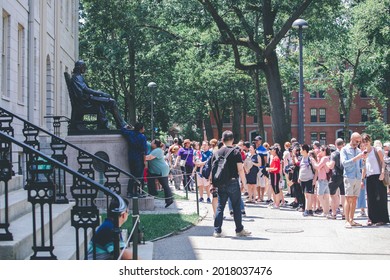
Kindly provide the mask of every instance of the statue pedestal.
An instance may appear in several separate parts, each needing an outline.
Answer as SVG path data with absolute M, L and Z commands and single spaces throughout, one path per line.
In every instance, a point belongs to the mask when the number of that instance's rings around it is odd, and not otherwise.
M 65 140 L 82 149 L 90 153 L 98 156 L 124 171 L 129 172 L 128 155 L 128 144 L 125 138 L 120 134 L 102 134 L 100 135 L 71 135 L 66 137 Z M 80 166 L 77 161 L 77 157 L 79 156 L 78 151 L 70 147 L 66 150 L 68 158 L 68 166 L 75 170 L 79 170 Z M 92 164 L 91 169 L 92 167 L 94 171 L 95 180 L 103 185 L 106 180 L 99 164 Z M 140 210 L 154 210 L 154 198 L 140 198 Z M 121 175 L 118 179 L 121 185 L 121 195 L 126 196 L 129 177 Z M 149 200 L 152 199 L 152 202 Z M 147 208 L 149 209 L 142 209 Z
M 101 157 L 115 166 L 129 173 L 128 156 L 128 145 L 125 138 L 120 134 L 108 134 L 106 135 L 77 135 L 67 136 L 65 140 L 82 149 L 90 153 Z M 77 161 L 78 151 L 71 148 L 67 151 L 68 159 L 68 165 L 77 171 L 80 167 Z M 95 179 L 99 182 L 100 179 L 105 180 L 104 175 L 101 179 L 102 174 L 101 170 L 99 170 L 99 164 L 91 166 L 95 171 Z M 121 184 L 127 184 L 128 178 L 123 178 L 123 176 L 119 178 Z M 122 181 L 126 179 L 126 182 Z M 122 193 L 124 196 L 126 193 Z

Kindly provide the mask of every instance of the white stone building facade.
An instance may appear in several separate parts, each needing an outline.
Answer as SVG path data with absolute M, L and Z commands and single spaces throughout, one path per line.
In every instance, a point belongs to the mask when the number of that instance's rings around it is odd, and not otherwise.
M 70 117 L 71 107 L 63 73 L 72 71 L 75 61 L 78 57 L 78 24 L 79 0 L 0 0 L 0 8 L 2 12 L 2 20 L 0 24 L 1 51 L 0 70 L 0 106 L 25 119 L 49 131 L 53 132 L 52 120 L 44 117 L 53 115 Z M 67 132 L 64 124 L 61 130 L 63 136 Z

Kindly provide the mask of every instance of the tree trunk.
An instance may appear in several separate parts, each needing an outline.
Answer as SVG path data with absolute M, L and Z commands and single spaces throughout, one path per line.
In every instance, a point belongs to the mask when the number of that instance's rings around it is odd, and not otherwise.
M 218 108 L 217 109 L 218 105 L 215 103 L 213 104 L 211 104 L 212 112 L 214 117 L 215 123 L 216 123 L 218 132 L 217 139 L 219 139 L 222 135 L 223 122 L 222 115 Z
M 128 42 L 129 63 L 130 65 L 129 73 L 130 87 L 129 92 L 126 98 L 125 98 L 128 112 L 129 120 L 130 123 L 135 124 L 136 120 L 136 102 L 135 97 L 136 89 L 135 84 L 136 86 L 135 71 L 135 55 L 136 57 L 134 43 L 133 41 L 129 39 Z
M 268 94 L 270 102 L 271 114 L 272 121 L 273 139 L 274 143 L 278 143 L 281 145 L 288 140 L 288 136 L 290 129 L 287 124 L 281 83 L 280 75 L 276 53 L 272 52 L 267 58 L 267 62 L 264 68 L 265 77 L 267 82 Z
M 212 127 L 211 120 L 209 116 L 209 115 L 204 119 L 204 123 L 206 131 L 207 139 L 210 140 L 214 138 L 213 130 Z
M 243 123 L 244 135 L 243 140 L 246 141 L 247 141 L 247 124 L 246 120 L 247 114 L 247 105 L 248 107 L 247 94 L 245 90 L 243 93 L 243 99 L 244 101 L 242 106 L 243 114 Z
M 259 74 L 259 70 L 256 70 L 252 72 L 251 77 L 255 88 L 256 104 L 257 109 L 256 111 L 257 117 L 258 133 L 263 137 L 265 137 L 264 123 L 263 118 L 263 114 L 262 101 L 263 95 L 260 86 Z
M 237 101 L 233 101 L 233 107 L 232 126 L 232 130 L 236 144 L 240 139 L 241 141 L 241 121 L 242 117 L 241 102 L 236 100 Z

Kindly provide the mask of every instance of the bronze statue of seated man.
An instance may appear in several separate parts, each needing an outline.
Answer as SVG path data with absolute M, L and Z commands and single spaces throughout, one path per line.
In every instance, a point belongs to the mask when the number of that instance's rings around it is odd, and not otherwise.
M 75 64 L 72 75 L 71 80 L 71 85 L 74 96 L 74 101 L 72 105 L 78 107 L 72 110 L 83 110 L 95 107 L 98 112 L 98 129 L 109 129 L 108 124 L 108 120 L 106 114 L 107 110 L 112 114 L 115 120 L 117 129 L 128 126 L 121 116 L 118 109 L 117 103 L 110 94 L 100 91 L 91 89 L 86 83 L 83 75 L 86 71 L 86 63 L 82 60 L 78 60 Z

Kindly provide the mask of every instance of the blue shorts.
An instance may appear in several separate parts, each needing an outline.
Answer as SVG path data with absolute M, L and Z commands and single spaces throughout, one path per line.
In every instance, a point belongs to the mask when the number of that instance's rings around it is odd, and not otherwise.
M 318 187 L 317 194 L 319 195 L 330 194 L 329 185 L 329 184 L 327 180 L 319 180 L 317 181 Z

